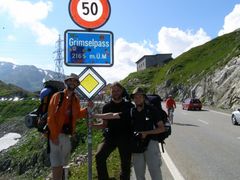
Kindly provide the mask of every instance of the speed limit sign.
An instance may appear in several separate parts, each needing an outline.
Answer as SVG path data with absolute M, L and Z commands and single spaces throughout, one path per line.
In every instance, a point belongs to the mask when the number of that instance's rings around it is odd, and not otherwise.
M 110 5 L 108 0 L 70 0 L 69 5 L 69 12 L 72 19 L 77 25 L 86 29 L 94 29 L 98 28 L 102 26 L 106 23 L 109 18 L 110 14 Z

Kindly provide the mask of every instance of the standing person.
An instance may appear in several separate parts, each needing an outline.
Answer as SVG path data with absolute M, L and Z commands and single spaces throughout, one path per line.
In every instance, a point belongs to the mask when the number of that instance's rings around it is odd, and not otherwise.
M 63 92 L 63 94 L 61 106 L 59 106 L 60 98 L 60 92 L 53 95 L 50 102 L 48 109 L 48 120 L 47 120 L 50 133 L 49 137 L 50 141 L 50 159 L 52 170 L 53 180 L 61 180 L 63 175 L 63 166 L 67 165 L 70 156 L 71 148 L 70 136 L 74 136 L 75 133 L 76 121 L 79 118 L 83 118 L 87 116 L 87 108 L 81 109 L 80 105 L 80 101 L 74 91 L 80 84 L 78 75 L 72 73 L 72 74 L 65 79 L 65 83 L 66 87 Z
M 162 178 L 160 166 L 161 166 L 161 156 L 158 142 L 150 138 L 155 134 L 158 134 L 165 131 L 164 125 L 162 119 L 159 112 L 155 108 L 151 106 L 146 104 L 145 101 L 146 96 L 142 88 L 136 88 L 131 95 L 131 97 L 135 103 L 135 107 L 131 111 L 133 130 L 135 132 L 139 135 L 140 133 L 140 138 L 146 142 L 147 141 L 146 145 L 146 149 L 144 152 L 134 153 L 133 151 L 132 157 L 133 161 L 133 165 L 137 180 L 145 180 L 145 170 L 147 164 L 150 174 L 152 180 L 161 180 Z
M 104 134 L 104 138 L 103 142 L 99 146 L 95 157 L 96 159 L 96 165 L 98 177 L 99 180 L 107 180 L 111 179 L 108 174 L 107 166 L 106 162 L 111 153 L 117 148 L 119 152 L 121 164 L 120 180 L 130 180 L 131 153 L 130 146 L 131 129 L 130 110 L 133 106 L 130 102 L 123 101 L 123 96 L 124 88 L 120 83 L 116 82 L 111 85 L 111 100 L 109 103 L 105 104 L 103 108 L 102 113 L 120 113 L 120 118 L 112 120 L 103 120 L 105 125 Z
M 176 107 L 176 103 L 172 96 L 173 95 L 169 95 L 166 101 L 166 106 L 168 114 L 169 117 L 170 114 L 171 109 L 173 113 L 174 111 L 174 110 Z

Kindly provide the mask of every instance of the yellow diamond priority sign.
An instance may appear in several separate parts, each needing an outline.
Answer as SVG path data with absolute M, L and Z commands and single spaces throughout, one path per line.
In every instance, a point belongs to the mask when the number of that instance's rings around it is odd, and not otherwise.
M 80 82 L 79 89 L 81 94 L 85 95 L 88 99 L 92 99 L 94 97 L 105 87 L 106 83 L 106 82 L 93 68 L 89 67 L 86 67 L 83 72 L 79 75 L 80 79 L 79 78 Z
M 90 74 L 88 74 L 81 82 L 82 87 L 89 93 L 91 93 L 97 86 L 99 84 L 97 80 Z

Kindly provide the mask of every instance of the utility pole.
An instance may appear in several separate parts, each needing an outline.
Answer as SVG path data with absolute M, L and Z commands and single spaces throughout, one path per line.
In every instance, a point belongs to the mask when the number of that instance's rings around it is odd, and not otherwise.
M 64 75 L 63 62 L 63 56 L 62 54 L 63 50 L 62 45 L 63 39 L 62 41 L 59 33 L 59 37 L 57 41 L 56 42 L 56 51 L 55 51 L 52 53 L 56 54 L 56 56 L 54 60 L 55 62 L 55 72 L 57 73 L 57 77 L 54 79 L 61 81 L 65 80 L 64 79 Z

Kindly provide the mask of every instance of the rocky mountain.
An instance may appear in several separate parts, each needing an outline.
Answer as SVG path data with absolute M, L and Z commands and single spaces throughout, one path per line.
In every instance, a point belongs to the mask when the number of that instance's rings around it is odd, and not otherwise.
M 193 91 L 197 97 L 205 97 L 207 102 L 210 104 L 217 104 L 217 106 L 225 109 L 229 109 L 230 108 L 235 109 L 240 107 L 240 56 L 236 57 L 235 57 L 230 61 L 222 68 L 217 70 L 211 75 L 209 76 L 204 78 L 191 89 L 192 93 Z
M 210 105 L 215 106 L 219 108 L 226 109 L 235 109 L 240 107 L 240 56 L 232 58 L 225 66 L 215 70 L 212 74 L 205 75 L 199 82 L 194 83 L 190 85 L 172 85 L 166 88 L 166 83 L 158 85 L 156 90 L 159 95 L 160 93 L 163 98 L 168 93 L 174 94 L 176 98 L 180 101 L 188 97 L 195 97 L 199 98 L 203 101 L 205 105 Z
M 145 88 L 148 93 L 156 93 L 165 98 L 168 94 L 172 94 L 179 102 L 188 97 L 196 97 L 201 99 L 204 104 L 226 109 L 235 109 L 240 107 L 240 35 L 240 31 L 236 31 L 216 38 L 200 46 L 193 48 L 179 56 L 175 59 L 162 67 L 158 68 L 146 69 L 148 70 L 133 73 L 123 80 L 123 84 L 131 91 L 135 86 L 141 86 Z
M 10 83 L 18 86 L 26 90 L 34 92 L 34 91 L 38 91 L 41 89 L 43 81 L 56 78 L 58 74 L 52 71 L 48 70 L 44 70 L 36 67 L 32 65 L 16 65 L 12 63 L 6 62 L 0 62 L 0 80 L 6 83 Z

